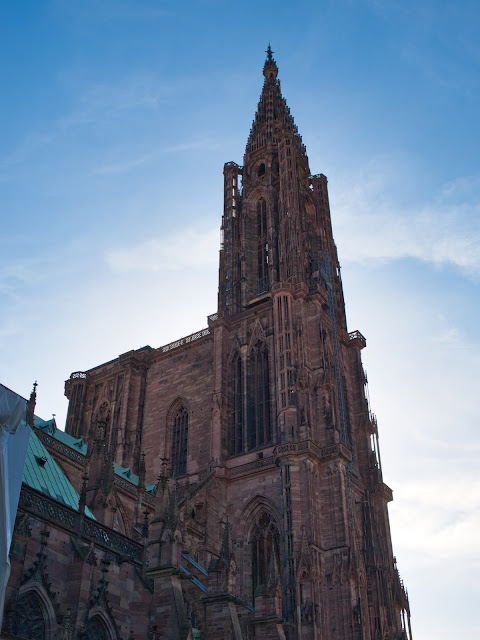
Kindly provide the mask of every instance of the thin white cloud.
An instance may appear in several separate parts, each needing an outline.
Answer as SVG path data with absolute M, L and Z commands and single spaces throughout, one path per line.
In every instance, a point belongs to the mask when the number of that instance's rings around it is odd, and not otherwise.
M 114 20 L 136 21 L 170 17 L 174 17 L 176 13 L 173 9 L 167 6 L 152 6 L 148 3 L 144 3 L 138 0 L 133 3 L 116 0 L 79 0 L 69 3 L 60 2 L 56 0 L 55 4 L 57 11 L 66 12 L 71 12 L 77 21 L 80 13 L 82 17 L 100 19 L 111 21 Z
M 13 167 L 23 163 L 29 159 L 31 155 L 56 141 L 61 136 L 79 127 L 111 124 L 115 120 L 126 117 L 129 112 L 136 110 L 155 110 L 168 93 L 174 90 L 173 86 L 161 85 L 153 75 L 144 74 L 125 78 L 116 83 L 94 84 L 87 88 L 83 94 L 79 97 L 77 105 L 71 112 L 51 122 L 48 131 L 27 133 L 23 139 L 19 141 L 13 150 L 0 159 L 0 171 L 6 172 Z M 6 181 L 6 175 L 0 175 L 0 180 Z
M 33 153 L 51 143 L 55 138 L 55 134 L 31 133 L 26 136 L 18 145 L 14 150 L 0 159 L 0 171 L 8 169 L 23 162 Z
M 113 249 L 106 252 L 105 259 L 108 266 L 115 273 L 136 272 L 145 272 L 156 273 L 166 271 L 176 271 L 188 269 L 196 269 L 206 266 L 215 266 L 218 262 L 219 236 L 217 229 L 197 230 L 193 228 L 188 228 L 163 237 L 149 239 L 134 246 L 121 249 Z
M 443 478 L 436 476 L 422 481 L 420 485 L 404 481 L 398 492 L 395 511 L 394 524 L 396 538 L 400 540 L 402 547 L 431 557 L 438 561 L 446 559 L 457 562 L 472 558 L 472 553 L 478 558 L 477 543 L 480 524 L 480 483 L 473 473 L 452 474 L 447 469 Z
M 92 173 L 94 175 L 100 175 L 113 174 L 124 173 L 129 171 L 143 164 L 149 160 L 152 156 L 151 152 L 150 154 L 145 154 L 138 158 L 132 160 L 121 162 L 103 165 L 93 170 Z
M 94 123 L 104 123 L 129 111 L 137 109 L 156 109 L 161 99 L 161 93 L 169 90 L 164 87 L 159 87 L 155 79 L 147 75 L 125 78 L 117 84 L 108 83 L 91 85 L 81 97 L 78 107 L 69 114 L 59 120 L 58 125 L 59 130 L 64 131 L 74 127 Z
M 0 324 L 0 350 L 4 345 L 8 341 L 14 336 L 20 333 L 17 321 L 16 323 L 13 319 L 8 319 Z
M 353 182 L 353 186 L 344 190 L 334 196 L 335 222 L 335 232 L 345 261 L 363 263 L 370 260 L 389 261 L 404 258 L 413 258 L 438 265 L 450 264 L 460 268 L 465 274 L 476 279 L 480 276 L 480 176 L 466 177 L 444 185 L 437 197 L 417 208 L 401 208 L 386 199 L 385 194 L 389 189 L 387 184 L 391 179 L 390 170 L 386 169 L 384 174 L 375 161 Z
M 431 337 L 432 341 L 440 343 L 452 345 L 457 346 L 459 335 L 459 330 L 456 328 L 450 328 L 444 330 L 440 333 Z
M 164 148 L 163 151 L 166 153 L 180 152 L 189 151 L 197 149 L 212 150 L 220 148 L 220 142 L 212 137 L 204 138 L 191 140 Z

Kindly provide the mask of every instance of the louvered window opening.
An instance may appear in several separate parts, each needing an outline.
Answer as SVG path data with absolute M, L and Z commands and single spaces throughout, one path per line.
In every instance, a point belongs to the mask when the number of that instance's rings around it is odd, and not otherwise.
M 280 408 L 285 408 L 289 405 L 295 405 L 296 400 L 295 395 L 295 369 L 293 359 L 291 324 L 291 306 L 289 296 L 281 296 L 277 298 L 278 338 L 278 349 L 279 357 L 278 362 L 280 377 Z
M 232 364 L 232 387 L 230 423 L 229 455 L 238 455 L 243 452 L 244 444 L 244 428 L 243 387 L 243 369 L 240 355 L 236 354 Z
M 268 291 L 269 287 L 268 260 L 268 245 L 267 226 L 266 201 L 262 198 L 257 203 L 257 241 L 258 277 L 258 294 Z
M 187 409 L 182 404 L 176 412 L 173 421 L 173 431 L 172 454 L 171 458 L 172 464 L 172 471 L 174 478 L 186 474 L 188 435 L 188 420 L 189 418 Z
M 248 449 L 252 449 L 269 444 L 272 438 L 270 412 L 269 366 L 268 355 L 268 351 L 266 345 L 258 344 L 251 353 L 248 362 L 247 407 L 247 439 Z

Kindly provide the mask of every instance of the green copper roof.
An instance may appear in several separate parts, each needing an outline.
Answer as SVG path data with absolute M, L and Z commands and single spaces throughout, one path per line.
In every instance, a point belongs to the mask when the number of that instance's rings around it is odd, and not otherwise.
M 84 443 L 83 438 L 76 438 L 65 432 L 59 429 L 56 425 L 55 419 L 53 418 L 47 421 L 43 420 L 37 416 L 34 416 L 35 427 L 39 428 L 44 432 L 53 437 L 67 446 L 77 451 L 83 455 L 86 455 L 87 451 L 87 445 Z
M 78 511 L 79 496 L 65 475 L 36 435 L 32 430 L 31 430 L 23 475 L 23 482 L 32 488 Z M 87 506 L 84 513 L 92 518 L 95 518 Z
M 52 437 L 56 440 L 85 456 L 87 453 L 87 446 L 82 437 L 76 438 L 58 428 L 54 418 L 46 421 L 34 415 L 34 419 L 35 427 Z M 116 475 L 130 482 L 135 486 L 138 486 L 139 480 L 138 475 L 132 472 L 130 468 L 126 468 L 114 463 L 114 471 Z M 145 488 L 147 492 L 155 493 L 156 487 L 154 483 L 145 482 Z
M 139 476 L 132 471 L 131 471 L 130 467 L 125 468 L 118 464 L 114 462 L 114 471 L 117 476 L 122 478 L 128 481 L 137 487 L 139 483 Z M 154 484 L 145 481 L 145 488 L 147 492 L 151 492 L 155 493 L 156 487 Z

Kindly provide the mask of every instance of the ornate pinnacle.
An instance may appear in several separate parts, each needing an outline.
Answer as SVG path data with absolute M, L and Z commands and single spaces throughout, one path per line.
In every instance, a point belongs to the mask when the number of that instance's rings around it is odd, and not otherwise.
M 27 403 L 26 412 L 26 422 L 32 429 L 34 426 L 34 414 L 36 403 L 36 388 L 38 385 L 37 381 L 34 381 L 33 388 L 30 397 Z
M 82 485 L 79 500 L 79 505 L 78 510 L 82 515 L 85 511 L 86 502 L 87 494 L 87 489 L 88 475 L 85 473 L 82 477 Z
M 272 56 L 273 52 L 269 43 L 266 53 L 267 53 L 267 59 L 264 65 L 263 72 L 265 78 L 270 79 L 275 79 L 278 74 L 278 68 L 275 61 Z
M 227 518 L 222 540 L 222 545 L 220 553 L 220 558 L 225 562 L 227 567 L 228 567 L 232 556 L 231 551 L 231 542 L 230 537 L 231 529 L 228 516 Z
M 138 474 L 139 478 L 138 484 L 139 490 L 144 488 L 146 471 L 145 457 L 145 453 L 142 453 L 140 461 Z
M 142 537 L 147 538 L 148 538 L 149 534 L 149 520 L 148 522 L 149 515 L 149 511 L 146 509 L 144 512 L 144 520 L 142 528 Z

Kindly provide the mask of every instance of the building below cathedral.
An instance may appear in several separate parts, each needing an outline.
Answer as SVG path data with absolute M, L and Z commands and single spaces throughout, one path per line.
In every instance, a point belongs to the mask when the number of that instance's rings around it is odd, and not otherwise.
M 36 640 L 227 640 L 411 640 L 409 602 L 392 551 L 387 506 L 393 491 L 383 483 L 376 422 L 366 400 L 366 380 L 360 356 L 367 342 L 359 331 L 348 332 L 337 251 L 332 234 L 326 176 L 311 174 L 305 147 L 279 87 L 277 66 L 268 47 L 263 88 L 241 166 L 231 161 L 224 166 L 224 206 L 219 273 L 218 309 L 203 330 L 162 347 L 133 350 L 88 371 L 73 373 L 64 385 L 69 404 L 65 433 L 34 416 L 35 392 L 30 399 L 26 419 L 32 430 L 11 552 L 12 571 L 6 594 L 3 637 Z

